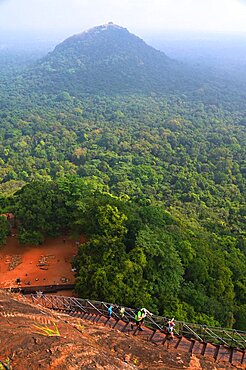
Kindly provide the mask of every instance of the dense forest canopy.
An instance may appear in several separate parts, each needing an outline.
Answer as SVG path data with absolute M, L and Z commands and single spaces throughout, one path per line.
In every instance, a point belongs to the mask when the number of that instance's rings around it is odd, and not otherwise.
M 181 212 L 173 206 L 165 207 L 162 201 L 145 202 L 134 201 L 126 195 L 116 196 L 110 193 L 106 185 L 94 178 L 79 178 L 76 174 L 51 180 L 38 180 L 31 182 L 5 201 L 6 207 L 16 215 L 19 224 L 18 235 L 20 242 L 37 244 L 42 243 L 47 236 L 54 236 L 65 233 L 75 237 L 81 233 L 86 233 L 88 242 L 80 246 L 78 255 L 74 263 L 77 273 L 77 291 L 81 296 L 110 301 L 131 306 L 145 305 L 154 312 L 164 315 L 174 315 L 181 320 L 201 322 L 210 325 L 222 325 L 230 327 L 234 324 L 238 328 L 245 329 L 245 320 L 246 292 L 245 288 L 246 258 L 245 247 L 242 236 L 225 228 L 216 232 L 203 226 L 200 221 Z
M 13 212 L 18 219 L 18 236 L 21 243 L 42 243 L 46 237 L 67 233 L 74 235 L 85 232 L 88 242 L 81 246 L 75 262 L 77 273 L 77 290 L 84 297 L 106 300 L 133 306 L 145 305 L 157 313 L 168 315 L 175 314 L 180 320 L 197 321 L 212 325 L 236 326 L 246 330 L 246 252 L 245 233 L 246 207 L 245 176 L 246 172 L 245 87 L 238 80 L 234 83 L 221 77 L 215 79 L 203 71 L 194 85 L 194 78 L 185 81 L 190 85 L 186 92 L 180 90 L 179 73 L 171 84 L 178 89 L 170 92 L 157 90 L 133 92 L 134 78 L 128 80 L 129 94 L 122 87 L 117 94 L 114 87 L 122 82 L 122 77 L 118 80 L 115 66 L 112 82 L 104 81 L 104 88 L 89 95 L 82 82 L 72 84 L 72 89 L 66 89 L 71 61 L 59 54 L 59 71 L 54 82 L 45 89 L 41 68 L 43 61 L 30 68 L 30 60 L 20 57 L 22 61 L 18 66 L 12 58 L 1 59 L 0 68 L 0 213 Z M 0 217 L 0 242 L 4 243 L 9 230 L 5 217 Z M 134 57 L 131 53 L 130 63 L 126 70 L 138 79 L 135 70 Z M 98 88 L 99 69 L 92 84 Z M 115 54 L 108 62 L 117 66 Z M 52 64 L 57 63 L 52 54 Z M 148 65 L 153 67 L 154 60 Z

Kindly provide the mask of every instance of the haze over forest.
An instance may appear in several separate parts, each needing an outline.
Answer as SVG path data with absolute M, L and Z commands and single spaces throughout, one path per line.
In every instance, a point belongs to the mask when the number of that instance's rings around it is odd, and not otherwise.
M 246 35 L 211 34 L 192 32 L 186 32 L 184 33 L 172 31 L 166 31 L 163 33 L 158 34 L 149 32 L 146 32 L 144 39 L 148 44 L 164 52 L 173 58 L 193 63 L 203 63 L 206 65 L 212 65 L 223 68 L 229 68 L 237 65 L 242 66 L 246 66 Z M 11 53 L 15 51 L 22 52 L 26 52 L 32 59 L 37 58 L 53 50 L 56 45 L 71 35 L 70 33 L 60 35 L 49 33 L 48 35 L 41 33 L 31 34 L 28 32 L 19 33 L 12 31 L 6 31 L 1 33 L 0 38 L 0 52 Z M 82 32 L 84 30 L 79 28 L 76 33 Z
M 5 51 L 13 49 L 34 51 L 44 54 L 52 49 L 63 40 L 73 34 L 81 32 L 96 25 L 112 21 L 128 29 L 142 38 L 150 45 L 165 52 L 171 57 L 196 62 L 216 63 L 216 65 L 225 66 L 238 64 L 245 65 L 246 61 L 246 29 L 245 25 L 246 13 L 246 4 L 244 0 L 217 0 L 213 2 L 202 0 L 183 1 L 155 0 L 151 2 L 135 0 L 122 5 L 119 0 L 88 1 L 66 0 L 37 1 L 25 0 L 1 0 L 0 5 L 0 49 Z

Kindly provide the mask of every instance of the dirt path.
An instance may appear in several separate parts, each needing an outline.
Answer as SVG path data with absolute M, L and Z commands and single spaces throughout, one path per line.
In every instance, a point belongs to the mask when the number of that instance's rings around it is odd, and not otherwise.
M 8 238 L 6 245 L 0 248 L 0 288 L 21 287 L 43 285 L 73 284 L 75 282 L 74 273 L 71 268 L 71 259 L 77 254 L 78 246 L 78 242 L 61 237 L 47 240 L 42 246 L 20 246 L 15 235 Z M 79 241 L 81 243 L 85 242 L 85 238 L 82 235 Z M 16 283 L 19 278 L 20 284 Z

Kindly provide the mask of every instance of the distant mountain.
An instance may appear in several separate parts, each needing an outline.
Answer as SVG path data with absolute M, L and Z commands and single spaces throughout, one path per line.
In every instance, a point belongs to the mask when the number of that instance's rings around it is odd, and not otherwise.
M 35 88 L 40 87 L 45 90 L 55 92 L 64 90 L 73 94 L 82 93 L 134 93 L 167 92 L 184 91 L 197 84 L 197 80 L 192 75 L 185 66 L 171 59 L 164 53 L 159 51 L 148 45 L 138 37 L 132 34 L 128 30 L 110 22 L 110 23 L 96 27 L 77 35 L 70 37 L 61 43 L 50 53 L 25 74 L 25 78 L 34 82 Z

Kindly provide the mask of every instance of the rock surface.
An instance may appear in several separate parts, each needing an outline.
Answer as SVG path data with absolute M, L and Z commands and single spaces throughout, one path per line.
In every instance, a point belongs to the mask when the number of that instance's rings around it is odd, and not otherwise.
M 176 350 L 172 346 L 168 349 L 143 340 L 128 333 L 124 333 L 102 324 L 94 324 L 89 321 L 73 318 L 63 314 L 59 314 L 39 306 L 31 304 L 23 296 L 10 294 L 0 291 L 0 361 L 8 365 L 9 369 L 24 370 L 50 369 L 48 370 L 105 369 L 111 370 L 118 369 L 134 369 L 163 370 L 182 369 L 193 370 L 204 369 L 209 370 L 230 369 L 245 369 L 246 366 L 233 366 L 227 363 L 216 363 L 211 359 L 195 356 Z M 56 326 L 60 334 L 49 336 L 45 334 L 45 327 L 56 331 Z

